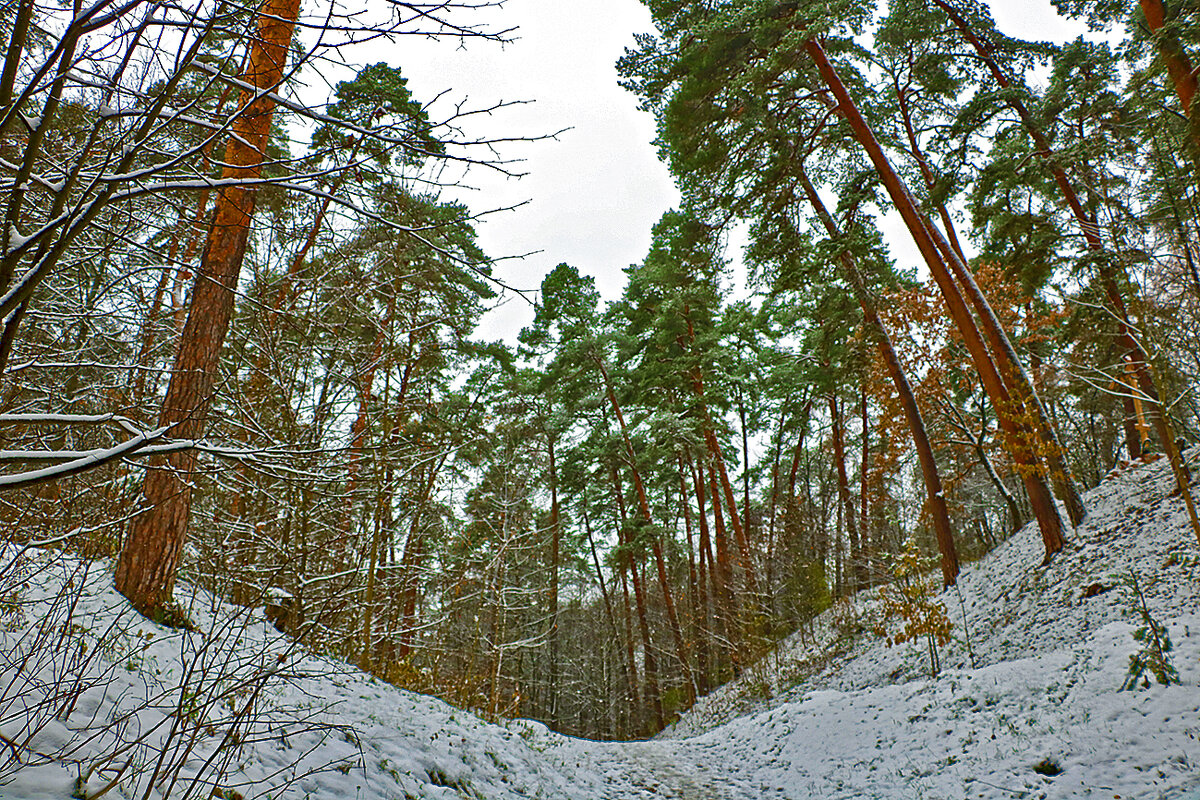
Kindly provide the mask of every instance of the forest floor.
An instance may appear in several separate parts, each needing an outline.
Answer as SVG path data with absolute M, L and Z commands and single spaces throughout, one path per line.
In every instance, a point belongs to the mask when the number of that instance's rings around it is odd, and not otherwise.
M 942 651 L 942 672 L 931 679 L 924 645 L 888 646 L 870 630 L 880 620 L 874 590 L 818 620 L 812 641 L 794 637 L 735 681 L 711 694 L 654 741 L 602 743 L 564 737 L 526 719 L 493 725 L 430 697 L 402 691 L 335 662 L 307 654 L 269 627 L 256 610 L 235 609 L 181 585 L 178 593 L 200 631 L 191 633 L 160 628 L 133 614 L 112 587 L 110 563 L 85 563 L 49 550 L 8 551 L 0 565 L 0 798 L 81 798 L 307 798 L 337 800 L 508 798 L 732 800 L 834 798 L 1129 798 L 1200 799 L 1200 552 L 1164 461 L 1116 472 L 1086 496 L 1090 515 L 1049 567 L 1042 567 L 1038 530 L 1029 526 L 963 572 L 957 590 L 943 594 L 956 636 Z M 1143 619 L 1135 597 L 1121 582 L 1136 572 L 1151 617 L 1168 631 L 1180 684 L 1162 687 L 1152 678 L 1122 692 Z M 1107 591 L 1086 597 L 1093 583 Z

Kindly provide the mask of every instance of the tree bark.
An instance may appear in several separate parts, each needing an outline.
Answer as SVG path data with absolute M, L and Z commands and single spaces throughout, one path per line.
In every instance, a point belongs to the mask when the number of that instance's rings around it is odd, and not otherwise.
M 652 544 L 669 624 L 674 640 L 681 668 L 685 675 L 691 701 L 695 699 L 695 683 L 691 673 L 690 662 L 666 572 L 659 540 L 655 534 Z M 642 518 L 647 525 L 652 525 L 653 521 L 643 480 L 636 463 L 636 455 L 625 422 L 606 368 L 600 359 L 595 359 L 603 376 L 608 396 L 619 425 Z M 662 715 L 661 702 L 655 704 L 656 720 L 662 728 Z M 639 591 L 637 581 L 635 576 L 635 591 Z M 643 613 L 639 606 L 639 616 Z
M 551 529 L 549 628 L 548 636 L 549 662 L 548 698 L 547 705 L 550 723 L 554 725 L 558 725 L 558 672 L 559 633 L 558 629 L 559 595 L 558 591 L 560 552 L 560 511 L 557 487 L 557 476 L 555 442 L 555 435 L 551 434 L 548 441 L 549 477 L 551 496 Z
M 0 117 L 7 116 L 13 97 L 13 92 L 18 68 L 28 40 L 28 34 L 33 15 L 34 0 L 20 0 L 16 13 L 13 19 L 11 34 L 5 56 L 3 70 L 0 74 Z
M 621 639 L 620 631 L 616 621 L 611 597 L 604 579 L 602 567 L 599 559 L 587 510 L 587 500 L 585 497 L 582 506 L 582 514 L 585 531 L 605 608 L 606 616 L 614 641 L 619 643 Z M 630 679 L 627 663 L 618 657 L 622 674 L 628 694 L 627 698 L 631 706 L 636 704 L 636 679 Z
M 1055 492 L 1066 507 L 1072 525 L 1079 526 L 1085 515 L 1085 508 L 1066 461 L 1066 456 L 1056 431 L 1032 382 L 1021 363 L 1009 337 L 968 269 L 952 220 L 944 204 L 939 203 L 937 207 L 948 241 L 944 242 L 931 222 L 928 227 L 963 292 L 970 301 L 997 361 L 1000 375 L 1011 397 L 1020 402 L 1026 413 L 1035 419 L 1034 429 L 1042 443 Z M 918 164 L 928 192 L 932 193 L 936 184 L 933 173 L 920 147 L 911 121 L 905 92 L 897 86 L 898 98 L 911 153 Z M 1032 125 L 1027 113 L 1021 118 Z
M 743 659 L 741 649 L 743 642 L 742 618 L 743 605 L 733 589 L 733 572 L 729 551 L 729 541 L 722 511 L 719 486 L 715 468 L 709 465 L 707 488 L 712 507 L 713 521 L 713 547 L 715 556 L 714 567 L 710 574 L 715 574 L 718 594 L 721 598 L 723 639 L 722 648 L 735 673 L 740 671 Z M 702 475 L 705 469 L 701 466 Z
M 751 601 L 751 608 L 758 609 L 759 597 L 756 575 L 752 568 L 748 540 L 743 520 L 738 514 L 735 497 L 721 448 L 715 434 L 715 426 L 705 399 L 703 373 L 698 365 L 692 368 L 690 375 L 692 385 L 703 420 L 703 437 L 719 476 L 730 524 L 736 541 L 746 589 Z M 689 310 L 685 307 L 684 312 L 687 329 L 687 347 L 693 346 L 696 338 L 691 319 L 687 317 Z
M 915 395 L 887 331 L 879 317 L 874 300 L 869 293 L 853 256 L 847 251 L 842 251 L 840 258 L 847 279 L 864 314 L 864 320 L 875 338 L 877 347 L 901 402 L 907 424 L 917 451 L 940 555 L 944 586 L 955 585 L 959 566 L 952 526 L 950 522 L 942 485 L 933 452 Z M 801 170 L 799 178 L 807 198 L 831 237 L 840 237 L 840 230 L 805 172 Z M 799 450 L 792 467 L 791 480 L 794 487 Z
M 349 460 L 347 466 L 346 482 L 343 491 L 344 501 L 337 529 L 338 535 L 337 545 L 343 553 L 351 551 L 349 540 L 355 507 L 355 495 L 357 491 L 370 416 L 370 403 L 374 388 L 375 378 L 384 355 L 384 345 L 392 326 L 395 302 L 395 294 L 389 296 L 387 312 L 375 335 L 369 360 L 366 365 L 355 370 L 355 380 L 359 408 L 350 432 Z
M 869 560 L 872 549 L 869 515 L 869 428 L 867 391 L 865 381 L 861 390 L 860 411 L 862 433 L 861 448 L 859 529 L 863 561 L 863 576 L 868 587 L 872 584 L 872 570 Z
M 220 191 L 200 267 L 200 273 L 159 422 L 180 439 L 198 439 L 203 437 L 221 349 L 232 317 L 236 285 L 247 244 L 257 190 L 251 186 L 229 186 Z M 186 536 L 196 458 L 196 451 L 187 449 L 149 467 L 143 488 L 146 510 L 135 519 L 115 570 L 116 587 L 146 616 L 161 619 L 170 612 L 175 573 Z M 267 94 L 279 85 L 299 8 L 299 0 L 265 0 L 258 14 L 258 36 L 253 42 L 245 81 L 258 91 L 244 91 L 226 152 L 223 177 L 253 179 L 260 175 L 275 103 Z
M 425 508 L 432 493 L 438 473 L 447 456 L 443 455 L 438 464 L 431 466 L 428 479 L 423 485 L 418 501 L 414 504 L 406 542 L 400 565 L 401 585 L 401 621 L 398 653 L 400 658 L 405 658 L 412 653 L 416 633 L 417 609 L 420 588 L 419 571 L 423 564 L 425 553 L 421 512 Z
M 804 46 L 816 64 L 824 81 L 834 95 L 855 136 L 866 151 L 895 206 L 901 215 L 939 288 L 989 393 L 1008 438 L 1007 444 L 1014 456 L 1039 523 L 1048 562 L 1064 545 L 1061 520 L 1035 454 L 1029 447 L 1029 432 L 1021 430 L 1011 417 L 1013 403 L 999 375 L 952 275 L 941 255 L 940 250 L 907 187 L 891 165 L 874 135 L 833 68 L 820 45 L 814 40 L 808 40 Z
M 629 575 L 634 591 L 634 598 L 639 631 L 643 648 L 643 669 L 645 680 L 645 697 L 655 727 L 652 732 L 657 732 L 665 726 L 661 697 L 658 669 L 647 616 L 647 600 L 643 583 L 633 556 L 633 543 L 628 535 L 627 526 L 627 516 L 620 479 L 614 464 L 611 473 L 618 513 L 618 530 L 617 534 L 618 546 L 623 546 L 625 550 L 625 568 Z
M 845 571 L 849 592 L 853 593 L 862 587 L 861 576 L 861 544 L 857 523 L 857 515 L 849 485 L 845 453 L 844 426 L 838 402 L 835 395 L 829 394 L 828 401 L 832 424 L 833 455 L 837 476 L 839 502 L 844 510 L 844 519 L 848 540 L 849 549 L 848 567 Z
M 697 696 L 705 696 L 708 692 L 709 653 L 708 642 L 708 602 L 706 582 L 707 578 L 702 550 L 698 551 L 694 546 L 690 506 L 688 501 L 687 466 L 682 455 L 679 460 L 680 493 L 680 503 L 684 520 L 688 545 L 689 565 L 689 595 L 691 603 L 693 625 L 692 630 L 696 656 L 696 671 L 694 676 Z
M 1192 111 L 1192 103 L 1198 87 L 1197 74 L 1177 34 L 1168 27 L 1168 18 L 1172 16 L 1162 0 L 1138 0 L 1147 24 L 1154 37 L 1155 46 L 1166 67 L 1180 101 L 1187 123 L 1192 162 L 1200 172 L 1200 120 Z

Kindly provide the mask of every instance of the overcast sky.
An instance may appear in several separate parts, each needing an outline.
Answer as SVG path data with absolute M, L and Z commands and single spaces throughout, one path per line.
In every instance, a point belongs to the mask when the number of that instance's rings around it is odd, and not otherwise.
M 656 159 L 653 118 L 638 111 L 636 97 L 618 86 L 615 64 L 636 33 L 652 30 L 649 12 L 636 0 L 510 0 L 490 18 L 498 25 L 517 27 L 515 42 L 504 46 L 480 41 L 465 43 L 404 39 L 381 56 L 402 69 L 416 98 L 425 100 L 444 90 L 448 100 L 479 107 L 500 101 L 533 100 L 531 104 L 502 111 L 476 122 L 469 132 L 479 136 L 535 136 L 569 128 L 556 140 L 507 146 L 506 156 L 525 159 L 517 168 L 528 175 L 520 180 L 505 180 L 476 169 L 468 178 L 478 189 L 460 194 L 475 212 L 529 201 L 520 209 L 491 216 L 476 227 L 485 252 L 493 257 L 538 252 L 522 260 L 502 263 L 495 272 L 506 282 L 519 288 L 535 289 L 552 266 L 564 261 L 595 277 L 605 298 L 619 297 L 624 281 L 623 268 L 642 259 L 649 246 L 651 225 L 679 199 L 666 167 Z M 1021 37 L 1063 41 L 1081 34 L 1084 26 L 1059 20 L 1047 0 L 993 0 L 990 4 L 1001 31 Z M 482 336 L 509 339 L 533 318 L 529 304 L 515 297 L 488 317 Z M 912 258 L 915 252 L 905 234 L 896 229 L 889 243 L 898 259 Z

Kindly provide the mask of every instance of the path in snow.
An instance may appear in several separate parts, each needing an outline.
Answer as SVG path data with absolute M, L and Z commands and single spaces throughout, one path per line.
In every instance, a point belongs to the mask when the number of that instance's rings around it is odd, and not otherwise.
M 682 743 L 649 741 L 629 743 L 624 746 L 631 777 L 635 782 L 643 783 L 640 773 L 646 772 L 650 779 L 645 781 L 647 787 L 661 796 L 675 800 L 742 800 L 746 798 L 766 798 L 770 796 L 754 790 L 725 770 L 718 774 L 704 765 L 704 759 L 698 759 L 694 749 Z

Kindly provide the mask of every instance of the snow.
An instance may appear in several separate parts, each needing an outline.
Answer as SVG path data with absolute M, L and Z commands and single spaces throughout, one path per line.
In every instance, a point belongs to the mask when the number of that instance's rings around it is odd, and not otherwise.
M 82 772 L 90 794 L 121 778 L 105 797 L 246 797 L 382 800 L 405 798 L 600 798 L 796 798 L 1127 798 L 1200 799 L 1200 552 L 1164 461 L 1118 472 L 1086 497 L 1090 513 L 1065 550 L 1043 569 L 1039 532 L 1029 526 L 981 561 L 964 568 L 957 592 L 942 594 L 958 635 L 943 651 L 941 676 L 929 678 L 926 652 L 917 644 L 890 648 L 868 630 L 876 602 L 869 592 L 818 619 L 815 645 L 795 637 L 732 683 L 711 694 L 659 738 L 646 742 L 600 743 L 564 737 L 526 719 L 493 725 L 435 699 L 395 689 L 335 661 L 306 654 L 265 624 L 260 611 L 234 608 L 181 584 L 176 595 L 203 634 L 171 631 L 138 618 L 112 589 L 111 563 L 87 565 L 53 551 L 9 548 L 0 565 L 0 732 L 8 742 L 29 742 L 19 751 L 26 766 L 12 764 L 13 746 L 0 741 L 0 797 L 13 800 L 70 797 Z M 1138 572 L 1152 616 L 1168 627 L 1182 684 L 1122 690 L 1140 619 L 1117 577 L 1131 568 Z M 1095 582 L 1112 589 L 1091 597 L 1083 592 Z M 1034 771 L 1044 761 L 1056 775 Z
M 58 464 L 40 469 L 0 476 L 0 487 L 18 487 L 66 476 L 87 470 L 99 464 L 126 456 L 159 454 L 196 447 L 196 443 L 191 440 L 180 440 L 155 445 L 169 428 L 165 426 L 140 434 L 113 447 L 82 451 L 18 451 L 0 450 L 0 461 L 15 459 L 44 460 L 70 459 Z
M 9 229 L 9 254 L 14 253 L 23 247 L 34 237 L 28 237 L 21 235 L 15 225 L 10 224 Z

